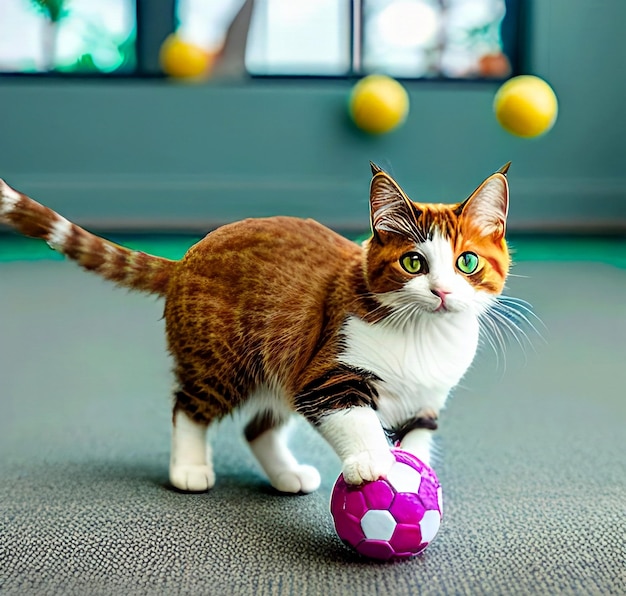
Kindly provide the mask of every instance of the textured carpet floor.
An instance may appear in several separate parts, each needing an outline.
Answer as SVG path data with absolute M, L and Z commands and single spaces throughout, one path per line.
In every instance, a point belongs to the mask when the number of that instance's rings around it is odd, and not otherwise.
M 515 346 L 497 360 L 486 348 L 456 393 L 442 419 L 436 467 L 444 488 L 445 507 L 444 526 L 424 555 L 406 563 L 380 564 L 360 560 L 336 539 L 328 510 L 329 494 L 340 464 L 316 432 L 298 420 L 291 444 L 302 459 L 319 466 L 324 482 L 318 493 L 299 497 L 278 496 L 269 488 L 241 438 L 238 419 L 225 421 L 214 435 L 218 484 L 206 495 L 182 495 L 168 488 L 170 363 L 164 349 L 160 302 L 120 291 L 64 262 L 0 262 L 0 594 L 259 594 L 626 594 L 626 270 L 596 262 L 521 262 L 510 284 L 510 293 L 530 300 L 546 325 L 545 343 L 535 338 L 525 354 Z

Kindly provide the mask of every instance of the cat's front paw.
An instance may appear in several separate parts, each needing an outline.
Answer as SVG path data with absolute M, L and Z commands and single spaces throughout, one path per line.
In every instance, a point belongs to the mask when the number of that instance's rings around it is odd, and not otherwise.
M 204 465 L 197 465 L 187 464 L 185 465 L 172 465 L 170 468 L 170 481 L 173 486 L 181 491 L 192 492 L 203 492 L 207 491 L 213 487 L 215 483 L 215 475 L 211 467 Z
M 365 482 L 372 481 L 386 477 L 396 460 L 390 450 L 383 451 L 364 451 L 353 456 L 349 456 L 343 463 L 343 476 L 346 483 L 352 485 L 359 485 Z

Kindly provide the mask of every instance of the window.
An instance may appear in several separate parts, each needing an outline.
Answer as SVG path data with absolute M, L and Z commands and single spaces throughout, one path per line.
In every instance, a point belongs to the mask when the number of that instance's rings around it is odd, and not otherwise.
M 135 43 L 136 24 L 134 0 L 28 0 L 3 0 L 0 4 L 0 71 L 7 72 L 37 73 L 55 70 L 70 73 L 91 73 L 134 72 L 136 64 Z
M 342 77 L 381 72 L 399 78 L 422 79 L 457 79 L 504 78 L 519 71 L 519 29 L 523 0 L 255 0 L 244 40 L 245 69 L 251 76 L 306 76 Z M 229 29 L 246 0 L 70 0 L 0 0 L 0 73 L 49 73 L 140 76 L 158 73 L 158 49 L 166 35 L 175 30 L 186 40 L 212 52 L 219 52 L 228 36 Z
M 445 78 L 456 79 L 506 77 L 518 70 L 518 29 L 521 0 L 341 0 L 255 0 L 245 55 L 246 70 L 252 75 L 277 76 L 349 76 L 380 72 L 403 78 Z M 243 4 L 243 0 L 221 0 L 209 3 L 199 0 L 178 0 L 178 14 L 181 31 L 205 47 L 219 48 L 224 40 L 229 24 Z
M 365 72 L 381 71 L 394 76 L 413 78 L 433 77 L 456 78 L 472 78 L 488 76 L 506 77 L 511 73 L 510 61 L 504 52 L 501 25 L 506 13 L 505 0 L 364 0 L 363 5 L 363 43 L 362 67 Z
M 246 56 L 246 66 L 249 73 L 257 75 L 291 75 L 306 74 L 343 76 L 351 70 L 351 52 L 349 38 L 351 23 L 350 3 L 333 0 L 319 0 L 315 2 L 276 0 L 266 0 L 258 4 L 258 12 L 252 20 Z

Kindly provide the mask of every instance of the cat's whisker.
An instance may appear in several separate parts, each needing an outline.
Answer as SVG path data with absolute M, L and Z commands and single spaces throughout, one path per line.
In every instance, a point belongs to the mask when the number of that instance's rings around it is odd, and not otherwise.
M 522 311 L 501 303 L 494 307 L 494 311 L 498 312 L 502 317 L 516 326 L 521 328 L 521 324 L 525 324 L 541 337 L 540 333 L 527 315 Z
M 509 316 L 507 312 L 502 310 L 496 302 L 488 311 L 491 320 L 498 325 L 500 330 L 518 339 L 518 332 L 523 333 L 516 321 Z
M 485 311 L 480 318 L 483 334 L 494 350 L 498 365 L 500 361 L 500 356 L 502 356 L 504 370 L 506 370 L 506 342 L 502 331 L 497 323 L 492 318 L 489 311 Z
M 528 301 L 518 298 L 510 296 L 505 295 L 501 295 L 497 297 L 497 301 L 505 303 L 509 303 L 514 305 L 530 313 L 534 316 L 538 318 L 533 309 L 532 305 Z
M 523 300 L 506 296 L 500 296 L 497 301 L 497 308 L 504 312 L 506 317 L 511 321 L 511 315 L 513 315 L 527 326 L 540 338 L 542 342 L 547 343 L 542 334 L 536 326 L 533 321 L 539 324 L 545 329 L 546 327 L 542 320 L 534 312 L 531 305 L 527 302 Z M 519 323 L 516 323 L 518 327 L 522 327 Z
M 384 322 L 404 329 L 420 310 L 420 307 L 414 303 L 406 303 L 393 311 L 384 321 Z
M 408 314 L 408 310 L 404 310 L 400 313 L 389 323 L 392 323 L 394 327 L 404 330 L 407 326 Z
M 378 315 L 382 314 L 386 314 L 389 308 L 387 305 L 381 303 L 381 304 L 371 311 L 371 313 L 374 317 L 374 318 L 378 317 Z
M 380 314 L 386 314 L 389 309 L 387 305 L 380 302 L 378 297 L 375 293 L 371 292 L 367 292 L 361 295 L 356 296 L 350 305 L 350 310 L 357 311 L 359 307 L 364 299 L 378 303 L 378 305 L 369 311 L 369 314 L 373 320 L 377 320 Z
M 500 364 L 500 360 L 501 348 L 497 343 L 492 334 L 492 330 L 489 326 L 489 321 L 485 319 L 486 326 L 481 329 L 481 333 L 480 337 L 484 344 L 486 342 L 492 349 L 495 355 L 496 361 L 496 368 L 499 368 Z M 504 352 L 502 354 L 505 359 Z
M 497 322 L 499 329 L 509 337 L 515 340 L 526 358 L 526 345 L 530 345 L 534 350 L 534 347 L 528 336 L 520 326 L 519 326 L 495 307 L 490 310 L 490 316 L 494 322 Z
M 508 276 L 509 277 L 513 277 L 523 279 L 529 279 L 530 277 L 526 275 L 510 273 L 509 271 Z
M 545 328 L 543 321 L 541 319 L 534 311 L 531 304 L 524 300 L 508 296 L 501 295 L 497 301 L 502 306 L 510 310 L 515 312 L 519 315 L 524 315 L 524 320 L 531 324 L 530 318 L 541 324 L 541 326 Z
M 542 334 L 532 322 L 531 320 L 524 316 L 520 316 L 521 321 L 530 329 L 531 329 L 536 336 L 540 339 L 543 344 L 547 343 L 546 340 Z M 524 334 L 529 344 L 534 348 L 534 344 L 528 335 L 523 330 L 523 326 L 516 322 L 516 327 Z

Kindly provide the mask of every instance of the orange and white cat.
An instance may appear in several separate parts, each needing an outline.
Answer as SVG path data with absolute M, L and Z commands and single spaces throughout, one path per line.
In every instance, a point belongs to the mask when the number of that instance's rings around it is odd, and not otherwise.
M 0 220 L 28 236 L 44 239 L 55 249 L 119 286 L 165 296 L 166 331 L 177 383 L 174 398 L 170 482 L 180 490 L 204 491 L 215 485 L 211 450 L 205 439 L 209 425 L 240 407 L 250 414 L 244 434 L 274 488 L 284 492 L 311 492 L 321 484 L 316 468 L 298 463 L 287 446 L 286 424 L 294 412 L 304 416 L 332 446 L 342 462 L 345 481 L 355 484 L 385 476 L 394 461 L 389 445 L 397 444 L 429 463 L 432 437 L 440 410 L 475 358 L 481 326 L 507 321 L 501 296 L 510 265 L 505 233 L 508 204 L 507 165 L 484 181 L 465 201 L 451 205 L 413 203 L 388 173 L 373 165 L 370 196 L 372 237 L 360 246 L 314 221 L 285 217 L 246 220 L 220 227 L 190 248 L 182 260 L 172 261 L 122 247 L 89 233 L 0 181 Z

